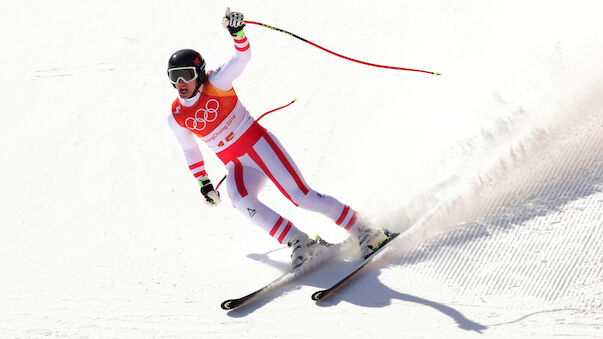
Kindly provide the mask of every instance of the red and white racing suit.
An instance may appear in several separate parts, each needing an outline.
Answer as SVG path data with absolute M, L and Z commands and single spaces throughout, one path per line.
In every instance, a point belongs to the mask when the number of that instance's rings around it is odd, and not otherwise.
M 224 163 L 228 171 L 227 190 L 235 208 L 281 243 L 287 243 L 296 232 L 296 227 L 289 221 L 258 200 L 258 195 L 267 179 L 271 180 L 282 193 L 286 197 L 294 204 L 305 209 L 321 213 L 349 231 L 356 224 L 357 212 L 330 196 L 318 193 L 308 186 L 295 163 L 274 135 L 257 123 L 238 98 L 231 83 L 241 74 L 251 56 L 248 39 L 243 35 L 240 39 L 235 39 L 236 52 L 229 62 L 216 70 L 208 73 L 205 82 L 194 97 L 187 99 L 177 98 L 172 105 L 172 111 L 168 118 L 170 126 L 182 147 L 188 166 L 195 178 L 199 180 L 207 175 L 202 155 L 194 136 L 202 139 L 208 146 Z

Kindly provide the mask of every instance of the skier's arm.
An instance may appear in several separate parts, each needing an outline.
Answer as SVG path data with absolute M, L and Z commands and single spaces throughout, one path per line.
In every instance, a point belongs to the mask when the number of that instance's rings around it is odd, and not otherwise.
M 205 170 L 204 161 L 202 154 L 192 132 L 182 127 L 177 123 L 172 114 L 169 114 L 168 121 L 170 127 L 177 139 L 183 151 L 187 164 L 193 175 L 201 186 L 202 179 L 207 178 L 207 174 Z
M 207 204 L 211 206 L 214 206 L 220 203 L 220 194 L 214 188 L 206 172 L 203 158 L 193 133 L 179 125 L 171 113 L 168 118 L 168 122 L 170 127 L 180 144 L 184 153 L 185 158 L 190 170 L 200 186 L 200 190 L 204 197 Z
M 215 72 L 210 73 L 209 81 L 216 87 L 224 91 L 231 90 L 233 81 L 241 74 L 251 57 L 250 45 L 243 29 L 245 25 L 242 14 L 237 12 L 231 12 L 227 9 L 223 22 L 224 27 L 228 30 L 234 40 L 235 53 L 229 61 Z

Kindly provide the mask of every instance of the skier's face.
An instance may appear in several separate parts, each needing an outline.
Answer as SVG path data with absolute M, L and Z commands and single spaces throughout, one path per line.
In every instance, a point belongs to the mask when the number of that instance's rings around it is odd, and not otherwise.
M 191 97 L 195 94 L 195 90 L 197 83 L 198 79 L 194 81 L 187 83 L 181 78 L 180 78 L 178 82 L 176 84 L 176 88 L 178 91 L 180 97 L 184 99 L 190 98 Z

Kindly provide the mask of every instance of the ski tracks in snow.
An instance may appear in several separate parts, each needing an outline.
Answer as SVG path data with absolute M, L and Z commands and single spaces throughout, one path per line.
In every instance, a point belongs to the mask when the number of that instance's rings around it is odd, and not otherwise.
M 518 323 L 547 311 L 560 324 L 564 324 L 567 312 L 584 314 L 582 325 L 595 330 L 597 326 L 595 319 L 601 315 L 603 276 L 603 226 L 603 153 L 603 112 L 600 105 L 587 106 L 574 123 L 546 132 L 540 130 L 522 143 L 522 156 L 514 154 L 475 180 L 471 190 L 442 199 L 397 242 L 393 263 L 425 278 L 441 282 L 453 291 L 460 302 L 482 308 L 513 307 L 526 312 L 514 319 L 498 319 L 494 311 L 490 326 Z M 438 292 L 427 286 L 415 289 L 430 295 Z

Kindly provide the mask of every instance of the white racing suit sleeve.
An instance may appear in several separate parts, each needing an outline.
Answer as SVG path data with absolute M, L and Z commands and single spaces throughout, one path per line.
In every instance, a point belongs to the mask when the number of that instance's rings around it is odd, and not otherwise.
M 187 129 L 180 126 L 177 122 L 172 114 L 170 112 L 168 119 L 169 126 L 176 137 L 183 151 L 187 164 L 193 175 L 200 184 L 203 177 L 207 177 L 203 157 L 196 140 L 194 134 Z
M 240 37 L 234 39 L 234 46 L 236 50 L 232 58 L 224 65 L 219 68 L 215 71 L 210 73 L 209 78 L 211 84 L 221 90 L 226 91 L 231 90 L 233 81 L 241 74 L 251 57 L 250 45 L 244 33 Z

